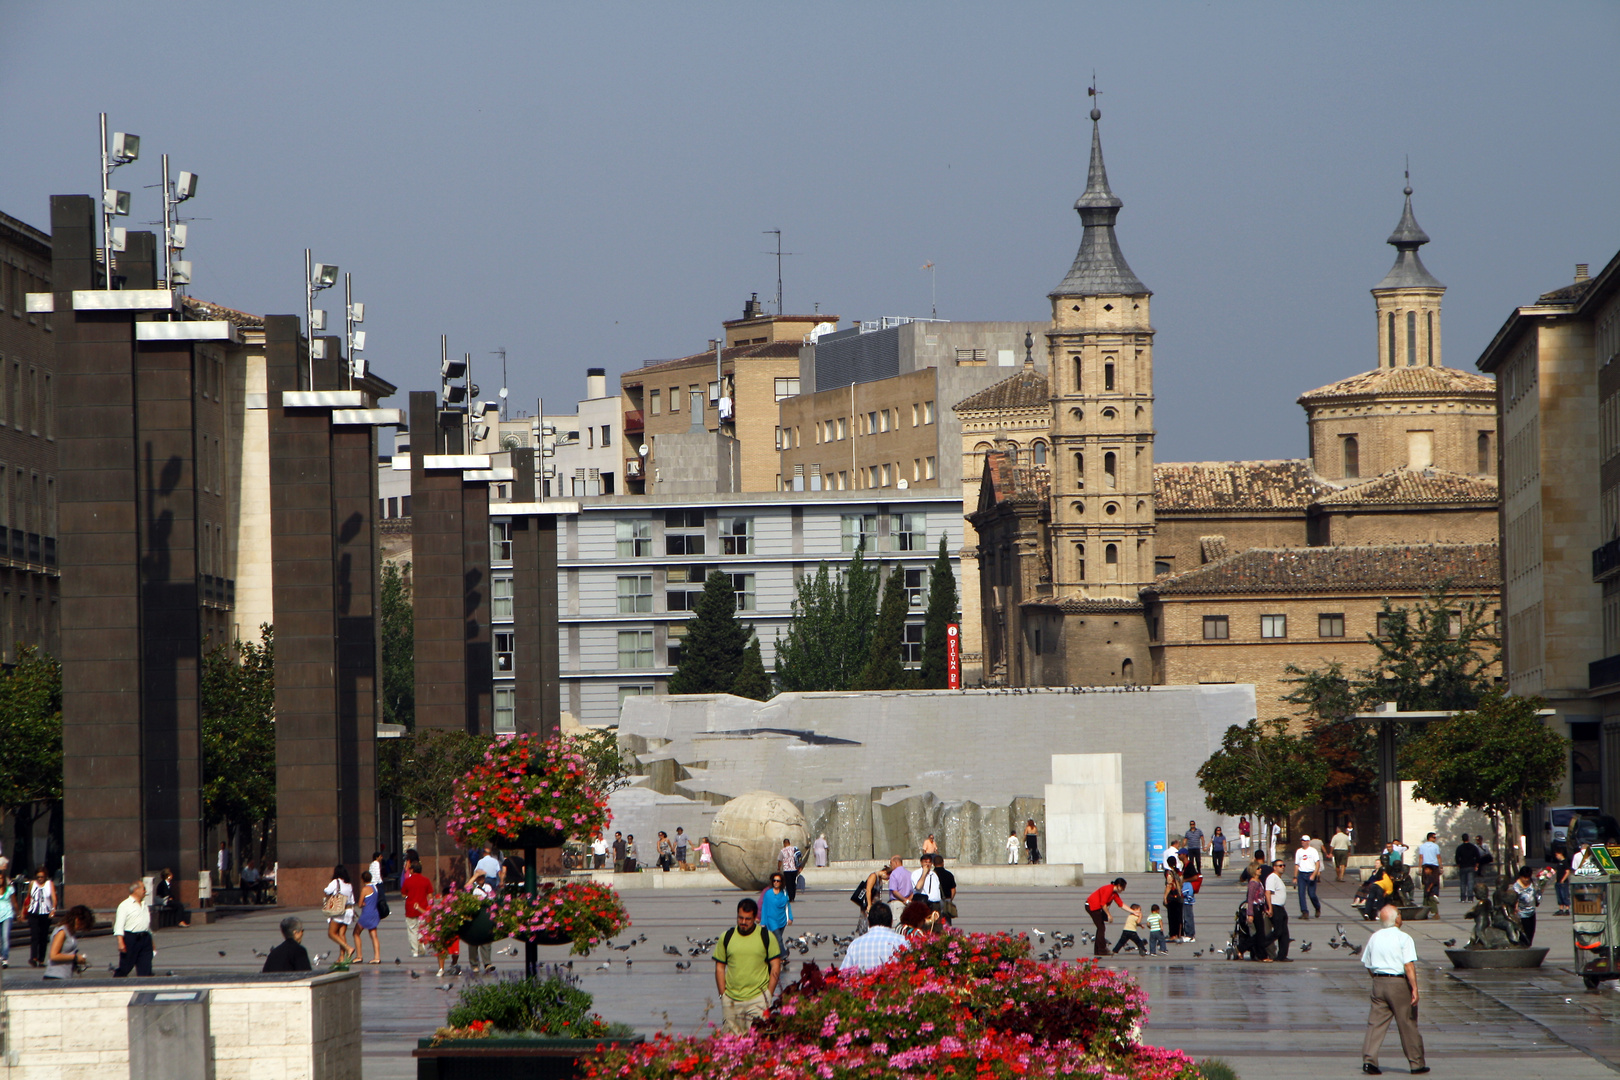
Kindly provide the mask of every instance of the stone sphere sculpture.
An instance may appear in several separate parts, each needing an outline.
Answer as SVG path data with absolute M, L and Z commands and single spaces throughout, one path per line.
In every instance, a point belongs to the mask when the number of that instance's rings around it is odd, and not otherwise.
M 808 846 L 808 825 L 802 812 L 788 799 L 769 791 L 757 790 L 744 793 L 726 803 L 715 816 L 709 830 L 712 858 L 715 866 L 726 879 L 741 889 L 755 891 L 766 888 L 775 869 L 784 837 L 802 851 Z

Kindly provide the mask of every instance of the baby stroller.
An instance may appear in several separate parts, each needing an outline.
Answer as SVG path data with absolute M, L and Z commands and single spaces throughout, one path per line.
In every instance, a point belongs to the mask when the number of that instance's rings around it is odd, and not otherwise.
M 1229 941 L 1228 954 L 1230 959 L 1244 959 L 1253 955 L 1257 946 L 1264 941 L 1264 955 L 1275 957 L 1276 952 L 1275 943 L 1270 940 L 1269 932 L 1263 917 L 1257 920 L 1256 925 L 1251 928 L 1247 912 L 1247 903 L 1241 903 L 1236 910 L 1233 930 Z

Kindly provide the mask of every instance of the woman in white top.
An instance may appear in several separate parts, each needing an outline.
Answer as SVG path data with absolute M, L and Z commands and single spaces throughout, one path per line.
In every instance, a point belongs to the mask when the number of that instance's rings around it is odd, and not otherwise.
M 51 925 L 56 907 L 56 891 L 45 867 L 41 866 L 36 871 L 34 878 L 30 883 L 25 912 L 30 931 L 30 967 L 42 967 L 46 965 L 47 948 L 51 935 Z
M 339 865 L 334 867 L 332 879 L 322 892 L 329 897 L 341 897 L 343 904 L 341 914 L 328 914 L 328 937 L 338 945 L 337 962 L 341 963 L 355 955 L 355 948 L 350 945 L 347 938 L 348 928 L 356 922 L 354 889 L 345 866 Z

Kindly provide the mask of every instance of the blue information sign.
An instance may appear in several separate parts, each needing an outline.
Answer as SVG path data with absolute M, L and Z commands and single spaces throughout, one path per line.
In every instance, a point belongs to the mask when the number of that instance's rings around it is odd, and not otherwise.
M 1155 868 L 1162 864 L 1167 843 L 1167 782 L 1161 781 L 1146 781 L 1145 819 L 1146 847 L 1148 857 Z

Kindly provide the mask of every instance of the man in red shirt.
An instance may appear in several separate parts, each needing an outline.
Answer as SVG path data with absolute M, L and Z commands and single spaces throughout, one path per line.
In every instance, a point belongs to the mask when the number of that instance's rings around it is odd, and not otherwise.
M 419 937 L 419 919 L 424 913 L 432 892 L 432 882 L 421 873 L 420 863 L 414 860 L 409 863 L 407 872 L 402 880 L 400 889 L 405 905 L 404 911 L 409 943 L 412 957 L 425 956 Z
M 1086 908 L 1094 924 L 1094 956 L 1111 956 L 1106 943 L 1107 933 L 1105 926 L 1111 919 L 1111 914 L 1106 910 L 1111 902 L 1123 910 L 1125 906 L 1119 897 L 1127 882 L 1121 876 L 1095 890 L 1088 899 Z

